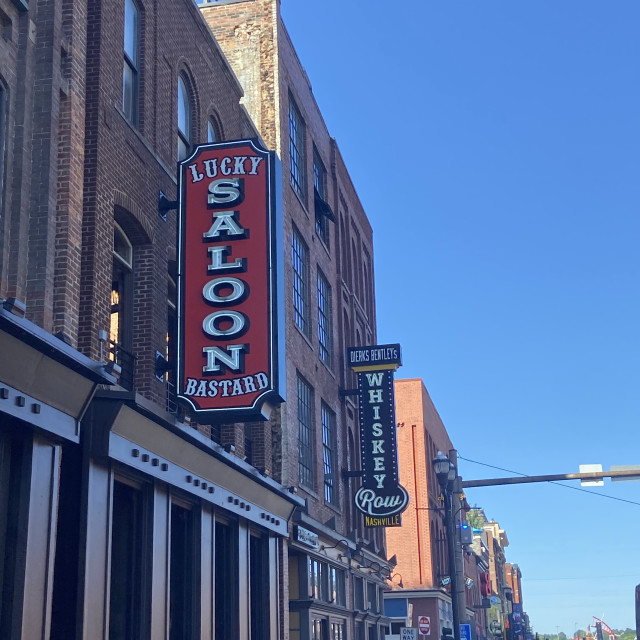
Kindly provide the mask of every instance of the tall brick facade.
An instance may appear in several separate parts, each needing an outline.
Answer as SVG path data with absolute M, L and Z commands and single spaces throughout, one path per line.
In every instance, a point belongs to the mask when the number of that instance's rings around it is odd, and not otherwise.
M 346 362 L 347 347 L 376 344 L 376 332 L 372 230 L 337 145 L 328 131 L 305 72 L 281 17 L 279 0 L 252 0 L 236 2 L 200 2 L 201 11 L 245 90 L 244 103 L 265 141 L 281 158 L 285 248 L 285 286 L 287 399 L 280 416 L 282 467 L 278 479 L 286 486 L 294 486 L 308 508 L 294 517 L 300 525 L 317 535 L 319 548 L 312 549 L 294 535 L 289 548 L 290 574 L 303 575 L 290 591 L 288 630 L 293 638 L 316 638 L 317 629 L 326 627 L 331 637 L 378 638 L 387 624 L 382 608 L 382 594 L 389 569 L 382 530 L 364 528 L 362 515 L 353 508 L 353 497 L 360 480 L 341 471 L 358 471 L 360 446 L 355 397 L 343 393 L 354 388 L 357 383 Z M 312 588 L 307 575 L 315 567 L 346 577 L 346 607 L 356 612 L 351 620 L 345 613 L 343 604 L 321 593 L 311 603 L 303 590 Z M 327 420 L 335 432 L 328 452 L 326 438 Z M 325 344 L 323 332 L 328 322 L 331 327 L 330 345 Z M 308 288 L 306 307 L 300 301 L 300 286 Z M 329 319 L 322 299 L 327 290 L 330 301 Z M 310 395 L 307 425 L 306 401 L 301 404 L 301 393 Z M 363 554 L 359 564 L 353 561 L 354 554 Z M 309 465 L 305 461 L 306 452 L 313 458 Z
M 356 381 L 346 364 L 346 347 L 376 343 L 372 231 L 335 140 L 329 134 L 274 0 L 198 4 L 189 0 L 0 0 L 0 638 L 161 639 L 192 638 L 378 640 L 387 625 L 381 598 L 390 570 L 383 531 L 365 528 L 351 501 L 359 483 L 357 404 L 349 393 Z M 282 162 L 286 360 L 286 402 L 264 422 L 203 425 L 175 400 L 176 257 L 176 166 L 181 150 L 211 140 L 259 138 Z
M 214 137 L 227 140 L 260 136 L 241 102 L 243 91 L 193 0 L 0 0 L 0 483 L 0 638 L 124 638 L 282 638 L 288 578 L 283 557 L 294 507 L 302 509 L 305 502 L 270 477 L 281 474 L 280 433 L 276 422 L 203 426 L 176 404 L 173 373 L 176 261 L 176 211 L 159 209 L 159 193 L 176 200 L 179 125 L 190 146 Z M 183 110 L 179 104 L 179 81 L 186 90 Z

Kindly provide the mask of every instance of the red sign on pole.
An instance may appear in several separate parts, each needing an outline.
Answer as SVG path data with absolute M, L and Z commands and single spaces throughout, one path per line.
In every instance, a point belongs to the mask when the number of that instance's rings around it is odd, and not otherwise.
M 201 145 L 180 164 L 180 207 L 178 219 L 178 397 L 190 404 L 200 420 L 219 421 L 267 417 L 272 405 L 282 401 L 279 368 L 278 311 L 279 295 L 278 238 L 275 155 L 250 140 Z
M 430 616 L 418 616 L 418 629 L 420 634 L 425 635 L 430 635 Z

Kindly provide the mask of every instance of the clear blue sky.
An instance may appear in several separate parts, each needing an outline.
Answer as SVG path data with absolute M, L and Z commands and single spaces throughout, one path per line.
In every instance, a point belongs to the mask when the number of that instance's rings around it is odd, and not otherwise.
M 282 0 L 283 14 L 332 135 L 336 137 L 374 229 L 379 342 L 401 342 L 405 363 L 398 375 L 423 378 L 461 457 L 531 475 L 577 471 L 580 463 L 640 464 L 640 251 L 640 2 L 636 0 L 370 0 Z M 635 627 L 633 585 L 640 583 L 640 482 L 608 483 L 594 494 L 546 484 L 469 490 L 468 497 L 504 526 L 510 540 L 507 559 L 521 566 L 525 606 L 535 631 L 572 633 L 598 615 L 614 628 Z M 467 479 L 508 475 L 462 460 L 461 473 Z

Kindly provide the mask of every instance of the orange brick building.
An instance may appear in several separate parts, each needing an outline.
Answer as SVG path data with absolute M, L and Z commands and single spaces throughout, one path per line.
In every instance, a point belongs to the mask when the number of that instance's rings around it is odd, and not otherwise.
M 432 629 L 431 634 L 439 636 L 439 628 L 452 625 L 451 599 L 441 581 L 449 575 L 445 524 L 442 504 L 438 499 L 441 491 L 431 463 L 439 451 L 448 452 L 454 447 L 443 423 L 421 379 L 395 380 L 398 460 L 400 483 L 409 492 L 410 505 L 402 515 L 402 527 L 387 529 L 387 548 L 390 555 L 396 554 L 398 563 L 391 581 L 392 592 L 385 596 L 394 602 L 390 611 L 401 612 L 397 600 L 407 600 L 408 626 L 418 626 L 418 618 L 425 615 L 429 618 Z M 394 627 L 406 625 L 395 622 Z

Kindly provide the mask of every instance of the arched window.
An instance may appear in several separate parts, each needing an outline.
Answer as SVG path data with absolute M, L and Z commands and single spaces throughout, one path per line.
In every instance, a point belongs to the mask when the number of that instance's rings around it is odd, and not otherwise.
M 191 98 L 187 83 L 181 74 L 178 79 L 178 100 L 177 111 L 178 133 L 178 160 L 181 160 L 187 156 L 191 143 L 192 115 Z
M 218 127 L 216 122 L 213 118 L 209 118 L 207 125 L 207 143 L 219 142 L 221 138 L 220 136 Z
M 133 264 L 133 250 L 131 242 L 119 225 L 115 224 L 114 229 L 113 262 L 111 298 L 110 331 L 110 341 L 125 348 L 130 348 L 131 340 L 130 312 L 131 308 L 131 276 Z
M 124 25 L 124 49 L 122 109 L 127 119 L 134 125 L 138 125 L 139 103 L 139 84 L 138 75 L 139 65 L 140 17 L 138 8 L 133 0 L 125 0 Z

